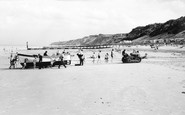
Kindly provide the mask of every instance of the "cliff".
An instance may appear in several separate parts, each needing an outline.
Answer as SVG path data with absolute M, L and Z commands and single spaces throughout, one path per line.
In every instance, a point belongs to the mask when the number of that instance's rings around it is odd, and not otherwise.
M 157 23 L 151 24 L 144 26 L 137 27 L 131 30 L 132 31 L 128 33 L 112 34 L 106 34 L 92 35 L 84 37 L 80 39 L 71 40 L 69 41 L 55 42 L 50 45 L 78 45 L 76 46 L 84 45 L 82 46 L 91 45 L 97 45 L 110 44 L 114 44 L 119 43 L 125 40 L 130 40 L 136 43 L 140 43 L 145 41 L 163 39 L 170 39 L 181 38 L 185 38 L 185 17 L 180 17 L 180 18 L 172 20 L 170 20 L 164 23 Z

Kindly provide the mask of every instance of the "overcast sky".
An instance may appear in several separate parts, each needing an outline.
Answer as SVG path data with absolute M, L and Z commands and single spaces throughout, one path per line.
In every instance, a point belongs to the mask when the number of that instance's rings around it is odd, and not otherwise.
M 144 26 L 148 24 L 155 23 L 161 23 L 165 22 L 170 19 L 175 19 L 185 15 L 185 0 L 0 0 L 0 44 L 19 45 L 24 45 L 27 41 L 32 45 L 48 45 L 53 42 L 60 41 L 64 41 L 74 39 L 81 38 L 88 35 L 92 35 L 102 33 L 102 34 L 123 33 L 128 33 L 134 28 L 138 26 Z

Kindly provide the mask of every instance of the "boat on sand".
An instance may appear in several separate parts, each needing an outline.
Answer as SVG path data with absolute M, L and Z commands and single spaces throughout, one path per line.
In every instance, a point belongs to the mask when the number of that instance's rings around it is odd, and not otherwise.
M 18 54 L 18 59 L 20 64 L 22 67 L 23 68 L 34 68 L 34 67 L 38 68 L 40 64 L 41 65 L 43 65 L 41 66 L 45 68 L 49 67 L 53 67 L 59 65 L 60 62 L 59 57 L 60 56 L 52 56 L 54 57 L 50 56 L 42 56 L 42 62 L 39 62 L 39 58 L 38 55 L 34 55 L 22 54 L 18 53 L 17 56 Z M 65 64 L 70 65 L 71 63 L 70 55 L 68 56 L 69 55 L 64 55 L 64 62 Z

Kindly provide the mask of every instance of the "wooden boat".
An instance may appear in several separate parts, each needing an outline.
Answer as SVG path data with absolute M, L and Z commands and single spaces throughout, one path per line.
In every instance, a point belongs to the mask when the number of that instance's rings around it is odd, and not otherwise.
M 59 65 L 60 61 L 59 60 L 59 56 L 52 57 L 48 56 L 43 56 L 42 58 L 42 62 L 39 62 L 39 58 L 38 55 L 34 55 L 22 54 L 18 53 L 18 55 L 19 61 L 23 69 L 24 68 L 35 68 L 33 67 L 39 68 L 37 67 L 42 66 L 44 68 L 51 67 L 55 67 L 53 66 Z M 65 58 L 64 56 L 64 63 L 68 65 L 71 64 L 71 59 L 69 58 L 67 58 L 67 54 Z

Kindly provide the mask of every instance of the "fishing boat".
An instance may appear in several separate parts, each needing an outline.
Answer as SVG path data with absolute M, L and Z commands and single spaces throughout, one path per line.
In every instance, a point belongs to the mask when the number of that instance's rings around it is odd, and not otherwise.
M 60 62 L 59 57 L 60 56 L 42 56 L 42 62 L 39 62 L 39 58 L 38 55 L 34 55 L 22 54 L 18 53 L 17 56 L 18 54 L 19 61 L 23 69 L 24 68 L 37 68 L 41 65 L 43 65 L 41 66 L 45 68 L 49 67 L 53 67 L 57 65 L 59 65 Z M 65 55 L 64 58 L 64 63 L 69 65 L 70 63 L 71 65 L 71 60 L 70 55 L 68 56 L 69 55 Z

